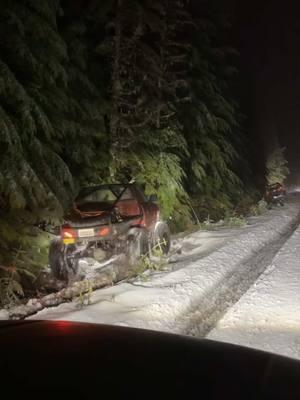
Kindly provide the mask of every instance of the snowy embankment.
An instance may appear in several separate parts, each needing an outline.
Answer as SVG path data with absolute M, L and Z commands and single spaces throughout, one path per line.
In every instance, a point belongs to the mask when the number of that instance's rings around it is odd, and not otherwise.
M 270 244 L 275 242 L 288 233 L 299 218 L 299 199 L 294 199 L 282 208 L 278 208 L 269 212 L 266 216 L 257 218 L 255 224 L 240 230 L 240 234 L 222 247 L 208 256 L 193 262 L 181 269 L 167 274 L 163 276 L 153 277 L 147 282 L 122 283 L 113 287 L 95 291 L 91 297 L 91 305 L 81 308 L 76 301 L 58 306 L 54 309 L 46 309 L 31 317 L 31 319 L 58 319 L 129 326 L 178 333 L 191 333 L 187 326 L 191 310 L 200 309 L 204 303 L 209 303 L 214 294 L 218 292 L 218 288 L 230 277 L 241 271 L 243 264 Z
M 282 248 L 270 265 L 251 288 L 229 311 L 218 323 L 215 329 L 210 334 L 208 338 L 256 348 L 300 359 L 300 228 L 298 228 Z

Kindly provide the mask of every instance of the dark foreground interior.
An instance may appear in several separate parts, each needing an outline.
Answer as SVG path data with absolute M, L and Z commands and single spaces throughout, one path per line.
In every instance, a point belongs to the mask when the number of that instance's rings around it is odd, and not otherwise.
M 76 399 L 141 398 L 149 398 L 250 399 L 300 399 L 300 362 L 258 351 L 231 345 L 156 332 L 120 327 L 60 321 L 13 321 L 0 323 L 1 363 L 1 385 L 2 393 L 9 393 L 11 398 L 17 395 L 26 398 L 52 399 L 59 397 Z

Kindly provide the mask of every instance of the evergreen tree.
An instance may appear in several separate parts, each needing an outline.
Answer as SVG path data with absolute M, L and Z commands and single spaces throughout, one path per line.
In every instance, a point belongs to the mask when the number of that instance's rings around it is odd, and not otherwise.
M 156 191 L 167 215 L 180 205 L 187 203 L 187 197 L 181 183 L 186 176 L 185 186 L 189 194 L 207 204 L 209 199 L 213 200 L 218 208 L 227 208 L 231 206 L 234 198 L 243 191 L 236 171 L 238 163 L 237 151 L 242 145 L 240 138 L 239 113 L 230 95 L 228 87 L 235 70 L 230 63 L 234 50 L 224 46 L 217 40 L 224 27 L 224 18 L 220 18 L 217 10 L 204 1 L 200 3 L 170 0 L 156 1 L 116 0 L 110 3 L 110 11 L 106 11 L 106 33 L 98 47 L 110 65 L 111 93 L 110 91 L 111 111 L 108 115 L 111 156 L 111 178 L 121 180 L 135 178 L 146 184 L 147 191 Z M 174 180 L 173 190 L 165 190 L 163 185 Z M 98 5 L 98 18 L 103 21 L 102 5 Z
M 43 0 L 38 2 L 22 0 L 23 1 L 6 1 L 1 10 L 1 34 L 3 38 L 1 42 L 1 101 L 2 123 L 6 125 L 2 132 L 6 132 L 3 141 L 8 149 L 0 171 L 3 175 L 1 194 L 3 201 L 9 209 L 22 208 L 32 209 L 50 207 L 60 212 L 72 202 L 75 191 L 73 177 L 80 183 L 99 179 L 103 170 L 107 169 L 108 159 L 102 150 L 107 146 L 103 118 L 101 93 L 89 77 L 88 65 L 90 54 L 88 50 L 84 21 L 78 20 L 74 23 L 69 23 L 62 18 L 63 12 L 57 0 Z M 58 20 L 62 21 L 63 33 L 58 28 Z
M 289 169 L 287 165 L 288 163 L 285 157 L 285 149 L 278 146 L 270 154 L 267 159 L 266 166 L 267 173 L 266 174 L 266 180 L 269 185 L 277 183 L 283 183 L 289 174 Z
M 62 91 L 67 85 L 67 75 L 64 65 L 67 61 L 66 46 L 57 32 L 56 19 L 58 8 L 58 2 L 51 0 L 44 0 L 37 2 L 25 1 L 5 1 L 0 11 L 1 27 L 0 93 L 1 109 L 1 146 L 4 156 L 1 160 L 1 196 L 4 207 L 9 210 L 26 208 L 31 210 L 41 207 L 51 207 L 58 210 L 71 199 L 73 192 L 72 176 L 59 154 L 64 140 L 54 121 L 60 119 L 65 98 Z M 49 113 L 50 108 L 54 114 Z
M 206 10 L 208 15 L 199 12 L 198 2 L 192 10 L 194 17 L 194 31 L 190 40 L 193 45 L 190 74 L 191 102 L 182 109 L 181 120 L 184 125 L 185 136 L 189 146 L 190 159 L 185 161 L 189 179 L 187 183 L 190 193 L 195 200 L 196 205 L 206 214 L 213 213 L 213 208 L 224 209 L 230 207 L 235 196 L 241 192 L 240 181 L 235 171 L 235 165 L 238 160 L 238 149 L 240 145 L 240 132 L 239 122 L 240 116 L 235 105 L 231 100 L 228 87 L 232 75 L 235 71 L 228 61 L 235 50 L 220 45 L 217 40 L 218 34 L 221 30 L 223 24 L 218 26 L 217 14 L 211 13 L 208 4 Z
M 63 148 L 62 156 L 69 168 L 73 176 L 79 184 L 87 184 L 93 182 L 100 182 L 108 176 L 109 160 L 109 155 L 107 151 L 108 145 L 108 139 L 105 124 L 105 115 L 108 106 L 107 102 L 104 98 L 104 93 L 98 85 L 99 80 L 95 79 L 92 68 L 95 62 L 95 56 L 93 47 L 89 42 L 88 20 L 80 14 L 76 19 L 71 10 L 67 8 L 61 21 L 61 33 L 67 45 L 69 60 L 68 64 L 66 68 L 69 79 L 67 96 L 73 101 L 73 108 L 69 108 L 68 118 L 66 125 L 65 137 L 69 138 L 67 145 Z
M 106 36 L 98 48 L 111 62 L 111 112 L 109 116 L 109 130 L 111 146 L 111 176 L 113 180 L 119 180 L 136 179 L 145 185 L 147 193 L 156 192 L 159 198 L 165 214 L 170 214 L 178 202 L 178 196 L 184 195 L 181 183 L 184 173 L 180 164 L 180 154 L 186 151 L 186 144 L 179 126 L 174 104 L 177 99 L 171 89 L 171 82 L 177 83 L 174 73 L 167 69 L 165 52 L 162 48 L 166 38 L 166 11 L 162 2 L 154 1 L 119 0 L 114 3 L 111 11 L 112 19 L 107 21 L 106 30 Z M 166 192 L 165 185 L 169 182 L 173 182 Z M 99 16 L 103 18 L 100 5 Z
M 38 267 L 46 265 L 47 259 L 47 241 L 43 235 L 38 236 L 32 224 L 39 220 L 42 211 L 47 218 L 62 215 L 64 207 L 69 205 L 73 197 L 73 180 L 69 170 L 61 156 L 61 151 L 66 138 L 61 136 L 55 121 L 60 120 L 63 124 L 63 100 L 68 101 L 63 96 L 69 82 L 65 68 L 68 58 L 65 45 L 58 32 L 56 23 L 59 6 L 58 2 L 50 0 L 34 1 L 5 1 L 1 2 L 0 17 L 0 32 L 1 36 L 0 53 L 0 144 L 1 152 L 0 173 L 0 302 L 10 302 L 22 293 L 22 277 L 29 275 L 28 269 L 36 272 Z

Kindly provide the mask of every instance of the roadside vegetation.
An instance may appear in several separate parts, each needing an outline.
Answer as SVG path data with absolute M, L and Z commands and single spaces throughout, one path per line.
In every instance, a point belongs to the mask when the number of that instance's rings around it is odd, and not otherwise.
M 266 166 L 267 173 L 266 174 L 266 180 L 269 185 L 275 184 L 276 182 L 283 183 L 289 174 L 289 169 L 287 165 L 288 163 L 285 157 L 285 148 L 281 148 L 278 144 L 275 149 L 270 153 L 267 159 Z
M 229 224 L 238 224 L 258 199 L 246 154 L 247 140 L 242 125 L 242 117 L 231 87 L 237 73 L 235 66 L 238 54 L 224 39 L 229 28 L 228 20 L 212 1 L 157 0 L 75 1 L 67 0 L 3 0 L 0 11 L 0 143 L 2 156 L 0 162 L 0 304 L 8 304 L 22 294 L 23 286 L 32 289 L 40 268 L 46 264 L 49 236 L 38 229 L 40 221 L 57 222 L 71 205 L 75 194 L 81 185 L 108 182 L 126 182 L 134 180 L 144 186 L 147 194 L 157 193 L 163 217 L 168 220 L 173 231 L 181 231 L 206 220 L 208 215 L 213 220 L 228 219 Z M 247 206 L 242 204 L 245 197 L 249 200 Z

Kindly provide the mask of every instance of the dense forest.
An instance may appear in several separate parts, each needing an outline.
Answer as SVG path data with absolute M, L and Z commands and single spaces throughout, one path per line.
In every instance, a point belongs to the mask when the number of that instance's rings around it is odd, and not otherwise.
M 0 139 L 2 156 L 0 162 L 0 239 L 1 269 L 9 274 L 18 261 L 18 269 L 25 268 L 28 263 L 38 266 L 43 259 L 43 246 L 48 238 L 36 232 L 34 226 L 43 220 L 57 221 L 71 204 L 79 186 L 104 182 L 127 182 L 133 179 L 144 187 L 147 194 L 156 193 L 165 218 L 172 218 L 173 229 L 182 230 L 197 220 L 222 218 L 226 213 L 238 213 L 250 199 L 251 173 L 247 160 L 250 146 L 244 133 L 243 120 L 232 85 L 238 73 L 235 66 L 238 55 L 228 42 L 229 20 L 213 1 L 205 0 L 92 0 L 88 1 L 46 0 L 3 0 L 0 12 Z

